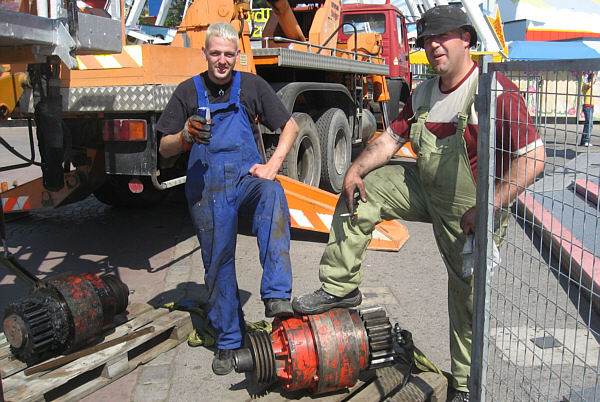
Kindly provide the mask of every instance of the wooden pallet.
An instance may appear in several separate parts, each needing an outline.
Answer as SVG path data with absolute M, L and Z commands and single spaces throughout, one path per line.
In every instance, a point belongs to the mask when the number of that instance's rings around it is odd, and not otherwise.
M 393 366 L 361 373 L 359 380 L 353 387 L 326 394 L 315 396 L 310 394 L 305 390 L 289 392 L 284 391 L 280 384 L 276 382 L 268 386 L 256 387 L 223 394 L 221 399 L 231 402 L 273 402 L 317 399 L 321 402 L 376 402 L 380 401 L 397 402 L 445 402 L 447 397 L 447 389 L 448 385 L 446 377 L 437 373 L 427 372 L 412 374 L 405 386 L 401 387 L 405 375 L 408 371 L 408 366 L 401 364 L 397 364 Z
M 150 305 L 131 305 L 126 314 L 119 315 L 115 320 L 116 326 L 103 335 L 102 342 L 111 341 L 144 328 L 153 327 L 153 332 L 149 333 L 78 359 L 57 368 L 30 375 L 25 374 L 28 367 L 25 363 L 13 358 L 4 334 L 0 334 L 0 370 L 5 401 L 16 401 L 20 402 L 42 400 L 76 401 L 86 396 L 132 371 L 138 366 L 148 362 L 186 340 L 193 327 L 189 313 L 180 311 L 169 312 L 166 308 L 154 310 Z

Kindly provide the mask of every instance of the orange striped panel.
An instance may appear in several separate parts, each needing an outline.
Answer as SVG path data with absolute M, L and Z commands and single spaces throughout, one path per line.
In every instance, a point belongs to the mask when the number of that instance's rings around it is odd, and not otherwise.
M 2 199 L 3 209 L 4 212 L 12 212 L 24 210 L 30 210 L 31 206 L 29 200 L 29 196 L 22 196 L 20 197 L 11 197 Z
M 135 68 L 143 66 L 142 51 L 141 46 L 137 45 L 131 46 L 123 46 L 123 53 L 107 55 L 91 55 L 77 56 L 78 65 L 80 70 L 91 70 L 115 68 Z
M 417 156 L 412 147 L 410 142 L 407 142 L 399 149 L 395 155 L 396 156 L 412 158 L 416 158 Z

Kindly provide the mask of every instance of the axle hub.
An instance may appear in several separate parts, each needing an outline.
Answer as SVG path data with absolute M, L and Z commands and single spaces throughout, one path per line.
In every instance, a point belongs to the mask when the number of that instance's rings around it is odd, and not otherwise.
M 248 333 L 245 339 L 245 347 L 234 352 L 234 365 L 237 372 L 250 372 L 253 381 L 260 384 L 279 380 L 285 390 L 308 389 L 311 393 L 318 394 L 352 386 L 357 382 L 360 372 L 370 369 L 389 365 L 393 362 L 394 348 L 392 327 L 384 310 L 380 307 L 359 310 L 334 309 L 321 314 L 305 316 L 297 316 L 281 320 L 277 318 L 273 321 L 273 330 L 270 335 L 264 331 Z

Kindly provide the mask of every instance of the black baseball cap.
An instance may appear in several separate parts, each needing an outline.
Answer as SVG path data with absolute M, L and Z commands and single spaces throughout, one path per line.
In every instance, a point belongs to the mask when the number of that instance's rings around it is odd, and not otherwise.
M 424 37 L 431 35 L 439 35 L 460 28 L 464 29 L 471 34 L 470 47 L 475 46 L 477 42 L 477 34 L 473 26 L 468 23 L 466 14 L 460 8 L 447 5 L 440 5 L 427 10 L 417 24 L 417 34 L 416 45 L 423 48 Z

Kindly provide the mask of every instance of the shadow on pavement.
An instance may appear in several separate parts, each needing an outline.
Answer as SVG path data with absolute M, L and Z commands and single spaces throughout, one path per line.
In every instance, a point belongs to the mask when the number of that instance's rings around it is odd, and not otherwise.
M 21 265 L 32 274 L 41 279 L 68 272 L 103 274 L 115 274 L 131 288 L 131 283 L 162 283 L 167 268 L 177 261 L 171 261 L 173 247 L 179 242 L 194 235 L 191 223 L 187 217 L 187 205 L 179 196 L 169 197 L 161 205 L 149 208 L 115 208 L 102 204 L 92 196 L 83 201 L 51 211 L 34 212 L 18 219 L 6 222 L 6 244 L 9 252 L 13 254 Z M 6 268 L 0 265 L 0 313 L 4 311 L 7 304 L 28 294 L 29 288 Z M 153 296 L 149 294 L 146 300 Z

